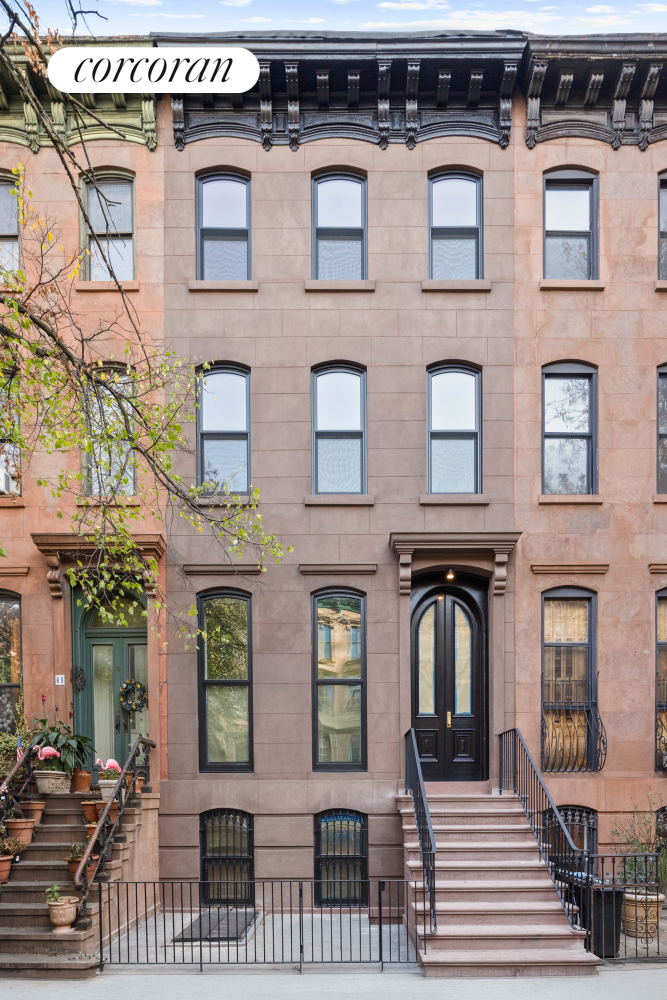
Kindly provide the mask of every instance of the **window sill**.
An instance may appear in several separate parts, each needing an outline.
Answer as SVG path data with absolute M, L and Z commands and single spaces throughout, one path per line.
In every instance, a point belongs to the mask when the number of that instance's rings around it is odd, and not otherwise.
M 25 507 L 25 500 L 19 495 L 14 496 L 8 495 L 10 496 L 5 495 L 0 497 L 0 507 L 14 507 L 21 508 Z
M 321 564 L 299 564 L 299 570 L 302 575 L 314 576 L 315 575 L 329 576 L 334 575 L 374 575 L 377 571 L 377 564 L 342 564 L 325 563 Z
M 194 280 L 190 280 L 188 287 L 190 292 L 258 292 L 258 281 L 253 280 L 237 281 Z
M 109 292 L 120 293 L 116 283 L 112 281 L 76 281 L 74 285 L 75 291 L 92 293 Z M 123 291 L 128 292 L 136 292 L 140 290 L 140 285 L 138 280 L 124 280 L 119 282 Z
M 213 577 L 222 576 L 260 576 L 262 572 L 261 566 L 244 564 L 240 562 L 232 564 L 227 563 L 223 564 L 187 564 L 183 565 L 183 571 L 185 575 L 192 576 L 209 576 Z
M 602 495 L 597 494 L 595 495 L 540 495 L 538 499 L 538 504 L 562 504 L 573 505 L 577 504 L 592 505 L 601 505 L 605 502 Z
M 541 279 L 539 284 L 540 290 L 562 290 L 567 291 L 571 290 L 594 291 L 601 291 L 605 289 L 605 281 L 590 279 L 586 280 L 572 279 L 553 279 Z
M 305 281 L 305 292 L 374 292 L 376 285 L 375 280 L 345 280 L 337 281 L 315 280 Z
M 449 506 L 474 505 L 488 505 L 490 501 L 488 495 L 478 494 L 428 494 L 419 496 L 420 505 Z
M 304 505 L 309 506 L 374 506 L 374 496 L 370 495 L 346 494 L 334 494 L 332 495 L 310 495 L 304 497 Z
M 129 497 L 115 499 L 107 504 L 113 508 L 135 508 L 141 506 L 141 498 L 136 496 L 127 496 Z M 76 501 L 77 506 L 90 507 L 98 507 L 103 505 L 107 502 L 97 497 L 79 497 Z
M 10 566 L 0 566 L 0 577 L 24 577 L 28 575 L 30 567 L 24 566 L 18 566 L 14 567 Z
M 421 282 L 422 292 L 491 292 L 491 281 L 486 279 L 448 280 L 428 279 Z
M 667 292 L 667 280 L 657 280 L 654 286 L 654 290 L 657 292 Z
M 199 497 L 195 500 L 196 505 L 200 507 L 211 508 L 223 508 L 229 506 L 229 502 L 234 498 L 231 494 L 227 497 L 221 496 Z M 249 495 L 239 495 L 238 499 L 241 506 L 249 504 L 251 499 Z
M 609 564 L 532 564 L 531 569 L 534 574 L 541 575 L 602 575 L 606 574 L 609 568 Z
M 667 494 L 654 494 L 652 500 L 654 504 L 667 504 Z

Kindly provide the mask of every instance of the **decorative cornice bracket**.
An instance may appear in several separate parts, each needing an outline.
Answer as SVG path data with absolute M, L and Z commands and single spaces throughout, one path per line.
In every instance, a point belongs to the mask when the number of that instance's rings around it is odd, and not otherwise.
M 389 109 L 390 82 L 391 70 L 391 61 L 380 61 L 378 64 L 378 113 L 379 145 L 381 149 L 386 149 L 388 146 L 390 126 Z
M 540 123 L 540 98 L 548 64 L 544 62 L 534 62 L 531 67 L 527 94 L 526 146 L 531 149 L 535 147 L 537 133 Z
M 663 64 L 651 64 L 648 69 L 641 92 L 638 112 L 640 133 L 638 146 L 641 151 L 645 151 L 649 144 L 651 131 L 653 127 L 654 97 L 663 67 Z
M 420 61 L 409 61 L 407 69 L 406 98 L 406 144 L 409 149 L 414 149 L 416 142 L 416 134 L 419 126 L 418 113 L 418 93 L 420 66 Z
M 467 97 L 467 107 L 477 107 L 480 97 L 484 73 L 484 69 L 471 69 L 470 73 Z
M 436 98 L 436 104 L 437 108 L 446 108 L 448 103 L 451 84 L 451 69 L 443 68 L 438 70 L 438 76 Z
M 318 105 L 321 108 L 329 108 L 329 68 L 316 70 Z
M 267 151 L 271 150 L 272 142 L 273 121 L 272 106 L 272 98 L 270 68 L 270 63 L 266 62 L 260 62 L 259 92 L 260 94 L 260 127 L 261 141 L 263 148 Z
M 173 94 L 171 98 L 172 118 L 174 141 L 175 146 L 177 150 L 182 151 L 185 145 L 185 134 L 184 100 L 182 94 Z
M 360 69 L 355 68 L 347 70 L 347 106 L 351 109 L 355 109 L 359 107 L 360 88 Z
M 300 121 L 299 98 L 298 67 L 298 63 L 285 63 L 286 86 L 288 103 L 288 133 L 290 149 L 297 152 L 300 142 Z
M 589 106 L 594 107 L 598 100 L 600 89 L 604 80 L 604 73 L 600 72 L 591 71 L 588 78 L 584 100 L 584 106 Z
M 505 63 L 500 89 L 499 105 L 500 147 L 504 149 L 508 147 L 512 121 L 512 96 L 518 69 L 518 63 Z
M 560 73 L 557 92 L 555 100 L 555 105 L 566 105 L 569 98 L 574 76 L 573 71 L 565 71 Z
M 625 63 L 622 67 L 615 87 L 612 108 L 612 125 L 613 133 L 611 143 L 613 149 L 618 150 L 621 144 L 622 134 L 625 128 L 626 100 L 636 69 L 636 63 Z

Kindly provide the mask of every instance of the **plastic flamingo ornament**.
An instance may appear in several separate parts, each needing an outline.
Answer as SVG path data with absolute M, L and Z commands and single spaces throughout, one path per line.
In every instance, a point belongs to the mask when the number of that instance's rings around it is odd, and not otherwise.
M 52 747 L 48 746 L 44 747 L 39 746 L 37 749 L 37 756 L 40 761 L 46 760 L 50 758 L 57 757 L 59 758 L 60 756 L 59 752 Z

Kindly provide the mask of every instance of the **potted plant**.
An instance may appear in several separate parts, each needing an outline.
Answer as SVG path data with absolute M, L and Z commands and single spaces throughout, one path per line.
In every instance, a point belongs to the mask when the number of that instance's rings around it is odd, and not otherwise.
M 10 854 L 6 854 L 2 843 L 0 843 L 0 883 L 6 882 L 9 877 L 14 856 Z
M 97 828 L 97 822 L 93 823 L 86 823 L 85 826 L 87 840 L 89 841 L 94 834 Z
M 617 877 L 626 884 L 623 901 L 622 924 L 625 934 L 650 942 L 657 934 L 660 911 L 665 901 L 665 892 L 667 876 L 661 831 L 656 829 L 655 818 L 657 808 L 652 792 L 647 792 L 648 807 L 645 811 L 635 807 L 631 818 L 618 829 L 611 829 L 612 836 L 617 846 L 617 854 L 623 855 L 616 867 Z
M 89 794 L 92 776 L 92 771 L 79 768 L 75 768 L 72 773 L 70 788 L 70 793 L 81 794 Z
M 35 821 L 35 825 L 39 825 L 41 821 L 42 816 L 45 806 L 45 801 L 32 800 L 28 802 L 19 802 L 20 808 L 25 818 L 32 819 Z
M 22 854 L 26 850 L 27 846 L 24 841 L 16 837 L 6 837 L 0 845 L 0 855 L 7 856 L 11 856 L 13 863 L 18 863 Z
M 110 806 L 107 818 L 109 823 L 114 824 L 118 816 L 119 805 L 118 801 L 113 801 Z M 96 803 L 96 809 L 98 822 L 101 817 L 104 809 L 107 803 L 104 800 Z
M 67 775 L 65 771 L 60 769 L 58 758 L 60 757 L 59 753 L 50 747 L 37 747 L 38 764 L 34 774 L 39 794 L 55 794 L 65 792 L 67 784 Z
M 91 758 L 94 752 L 92 741 L 84 735 L 72 733 L 71 727 L 58 720 L 54 726 L 49 726 L 48 719 L 34 720 L 37 727 L 30 746 L 37 747 L 38 751 L 37 755 L 41 763 L 47 757 L 54 758 L 59 756 L 59 768 L 61 779 L 60 786 L 56 791 L 68 791 L 74 770 L 83 768 L 85 761 Z
M 98 800 L 85 800 L 81 802 L 83 812 L 86 823 L 97 823 L 97 812 L 96 808 Z
M 35 819 L 20 818 L 16 818 L 13 811 L 5 821 L 5 826 L 9 837 L 21 840 L 27 846 L 31 843 L 35 824 Z
M 84 843 L 72 842 L 68 853 L 67 860 L 70 873 L 73 880 L 74 880 L 77 870 L 85 852 L 86 846 Z M 87 871 L 88 881 L 90 881 L 94 867 L 99 855 L 91 855 L 88 860 L 87 866 Z
M 50 920 L 54 927 L 53 934 L 69 933 L 72 929 L 72 925 L 77 918 L 78 897 L 61 896 L 59 886 L 53 884 L 46 892 L 46 899 L 49 909 Z
M 101 759 L 97 759 L 99 781 L 98 781 L 102 798 L 105 802 L 110 799 L 121 772 L 121 768 L 117 762 L 113 759 L 108 759 L 105 765 L 102 763 Z

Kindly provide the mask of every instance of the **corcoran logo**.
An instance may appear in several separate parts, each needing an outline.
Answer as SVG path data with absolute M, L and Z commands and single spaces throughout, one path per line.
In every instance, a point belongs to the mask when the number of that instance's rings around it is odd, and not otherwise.
M 155 48 L 134 47 L 88 46 L 82 45 L 60 49 L 51 57 L 48 67 L 49 81 L 60 91 L 73 94 L 89 92 L 102 93 L 243 93 L 252 88 L 259 78 L 259 65 L 257 59 L 249 50 L 239 47 L 193 46 Z

